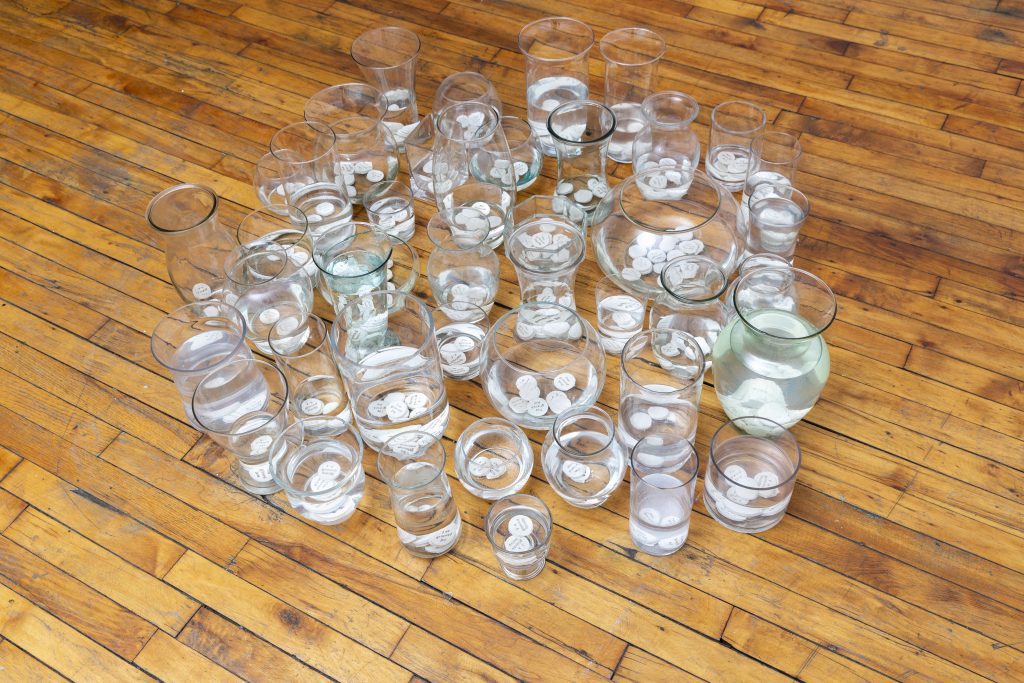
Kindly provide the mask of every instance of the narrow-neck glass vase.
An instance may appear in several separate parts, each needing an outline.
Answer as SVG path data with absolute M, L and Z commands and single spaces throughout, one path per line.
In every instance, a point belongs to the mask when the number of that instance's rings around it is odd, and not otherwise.
M 634 174 L 659 167 L 666 171 L 673 170 L 688 174 L 695 173 L 700 158 L 701 148 L 699 138 L 690 126 L 699 113 L 699 105 L 693 97 L 680 92 L 667 91 L 653 94 L 644 100 L 642 107 L 645 125 L 634 139 L 632 161 Z

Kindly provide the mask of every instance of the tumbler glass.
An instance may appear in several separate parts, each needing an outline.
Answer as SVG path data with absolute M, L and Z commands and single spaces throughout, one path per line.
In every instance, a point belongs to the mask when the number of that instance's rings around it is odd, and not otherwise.
M 712 260 L 704 256 L 683 256 L 668 262 L 661 274 L 661 282 L 664 291 L 654 300 L 650 315 L 650 328 L 655 329 L 676 329 L 687 333 L 695 338 L 705 357 L 705 370 L 711 366 L 711 352 L 720 332 L 726 323 L 725 310 L 720 298 L 726 287 L 727 279 L 720 267 Z
M 218 226 L 217 217 L 219 201 L 214 191 L 202 185 L 183 184 L 171 187 L 155 195 L 146 209 L 147 222 L 160 234 L 165 253 L 169 278 L 183 301 L 187 303 L 221 297 L 225 281 L 224 260 L 233 247 L 231 236 Z
M 542 146 L 545 156 L 555 156 L 555 148 L 547 130 L 548 115 L 563 103 L 587 99 L 589 92 L 588 54 L 594 43 L 593 31 L 585 24 L 569 17 L 547 17 L 528 24 L 521 29 L 518 39 L 519 47 L 524 56 L 528 120 Z
M 607 354 L 619 355 L 628 340 L 643 329 L 646 301 L 622 290 L 612 278 L 606 276 L 596 283 L 594 287 L 599 334 L 602 346 Z
M 408 242 L 413 237 L 415 230 L 415 217 L 412 192 L 408 185 L 399 181 L 389 180 L 372 185 L 365 193 L 363 200 L 370 223 L 383 232 Z
M 606 34 L 598 45 L 605 62 L 605 102 L 615 114 L 616 126 L 609 148 L 609 156 L 616 162 L 631 163 L 634 136 L 643 128 L 642 101 L 656 91 L 657 72 L 660 61 L 666 49 L 665 41 L 656 33 L 648 29 L 634 27 L 613 30 Z
M 519 117 L 506 116 L 501 118 L 501 125 L 508 143 L 513 163 L 512 170 L 514 174 L 517 190 L 523 190 L 532 185 L 539 176 L 542 169 L 543 159 L 543 151 L 531 126 Z
M 435 114 L 441 111 L 449 105 L 470 102 L 479 102 L 492 106 L 500 115 L 502 111 L 502 103 L 496 89 L 490 80 L 479 72 L 465 71 L 451 74 L 442 80 L 435 94 L 433 105 L 433 110 Z
M 552 519 L 549 509 L 540 499 L 530 495 L 517 494 L 508 496 L 492 504 L 484 521 L 484 528 L 499 564 L 506 576 L 515 580 L 528 580 L 540 574 L 546 562 L 552 527 Z
M 384 26 L 365 31 L 352 42 L 351 55 L 368 81 L 382 92 L 386 105 L 384 123 L 390 130 L 399 146 L 404 146 L 404 141 L 418 122 L 415 88 L 416 65 L 420 47 L 419 37 L 413 32 L 400 27 Z
M 283 180 L 276 157 L 272 153 L 268 152 L 261 157 L 256 163 L 253 175 L 253 186 L 261 205 L 273 211 L 283 212 L 286 205 L 287 207 L 286 192 Z
M 556 303 L 575 310 L 574 288 L 576 273 L 585 256 L 586 248 L 585 234 L 578 224 L 563 216 L 532 214 L 521 223 L 517 223 L 506 246 L 506 253 L 516 270 L 522 302 L 537 301 L 547 303 Z
M 684 545 L 687 538 L 695 495 L 696 479 L 699 468 L 699 458 L 691 443 L 684 437 L 670 433 L 655 433 L 639 440 L 632 450 L 630 461 L 630 533 L 634 544 L 640 550 L 651 555 L 662 556 L 672 554 Z
M 789 262 L 784 258 L 775 254 L 755 253 L 743 259 L 738 267 L 737 275 L 728 286 L 722 298 L 726 321 L 730 323 L 736 315 L 734 296 L 737 284 L 743 276 L 752 271 L 764 267 L 789 267 Z
M 154 328 L 151 339 L 151 351 L 156 360 L 170 371 L 176 387 L 182 398 L 185 415 L 194 426 L 199 427 L 192 410 L 192 397 L 199 382 L 210 372 L 231 361 L 253 359 L 246 342 L 246 320 L 237 309 L 223 302 L 214 300 L 187 304 L 167 314 Z
M 240 222 L 235 234 L 237 245 L 247 249 L 276 249 L 284 252 L 293 265 L 304 270 L 311 279 L 315 287 L 319 280 L 319 271 L 312 259 L 313 241 L 308 229 L 308 223 L 304 214 L 298 208 L 285 204 L 271 208 L 264 207 L 247 214 Z
M 312 236 L 316 239 L 326 230 L 350 221 L 352 217 L 351 197 L 346 189 L 345 174 L 339 169 L 335 147 L 336 137 L 330 127 L 321 123 L 302 122 L 289 125 L 275 133 L 271 141 L 271 151 L 277 161 L 287 203 L 300 209 L 307 218 Z
M 457 439 L 455 454 L 455 467 L 457 475 L 464 488 L 472 494 L 486 500 L 495 500 L 518 492 L 523 488 L 531 475 L 533 464 L 533 450 L 529 439 L 518 426 L 502 418 L 488 417 L 473 422 Z
M 567 502 L 575 507 L 592 508 L 602 505 L 621 483 L 627 466 L 626 453 L 616 438 L 614 420 L 598 406 L 581 406 L 559 413 L 542 446 L 542 464 L 545 475 L 553 490 Z
M 292 507 L 303 517 L 319 524 L 330 525 L 340 524 L 352 516 L 364 493 L 365 475 L 362 466 L 363 444 L 357 433 L 345 424 L 337 425 L 331 420 L 315 417 L 294 421 L 276 437 L 271 446 L 270 470 L 274 480 L 284 491 Z M 323 423 L 333 423 L 329 427 Z
M 345 381 L 355 420 L 362 437 L 369 447 L 377 449 L 396 434 L 412 431 L 421 431 L 440 437 L 449 422 L 449 406 L 430 312 L 424 303 L 410 294 L 394 291 L 386 292 L 376 291 L 352 300 L 338 312 L 331 330 L 332 349 L 335 361 Z
M 320 272 L 320 292 L 337 313 L 353 298 L 377 290 L 385 290 L 387 281 L 388 262 L 392 259 L 393 243 L 385 235 L 367 223 L 350 223 L 335 227 L 321 235 L 316 242 L 313 259 Z
M 307 427 L 314 435 L 344 428 L 351 420 L 351 410 L 342 379 L 331 355 L 327 325 L 318 316 L 312 315 L 305 320 L 284 319 L 275 324 L 269 333 L 268 342 L 278 367 L 282 370 L 289 384 L 293 414 L 301 418 L 321 418 Z
M 596 208 L 597 204 L 609 191 L 605 170 L 609 145 L 616 126 L 615 114 L 609 107 L 595 101 L 581 100 L 560 105 L 548 117 L 548 131 L 557 156 L 557 193 L 561 195 L 571 195 L 573 200 L 589 212 Z
M 500 263 L 497 254 L 485 244 L 491 230 L 483 214 L 472 209 L 456 212 L 446 211 L 433 215 L 427 225 L 427 234 L 434 246 L 428 259 L 427 272 L 432 294 L 438 306 L 445 306 L 457 301 L 463 301 L 479 306 L 489 313 L 493 305 L 499 282 Z
M 381 446 L 377 460 L 377 470 L 383 482 L 388 486 L 399 538 L 405 548 L 413 555 L 429 558 L 439 556 L 451 550 L 458 541 L 461 530 L 461 517 L 452 496 L 445 470 L 446 453 L 441 442 L 433 434 L 417 431 L 409 431 L 393 437 Z
M 390 130 L 381 122 L 369 117 L 360 116 L 341 119 L 333 122 L 330 127 L 335 136 L 335 154 L 337 161 L 337 168 L 346 184 L 346 192 L 353 203 L 360 204 L 364 202 L 363 195 L 371 186 L 382 181 L 394 179 L 398 172 L 400 151 Z
M 666 173 L 679 173 L 683 178 L 694 175 L 700 158 L 700 140 L 690 126 L 699 113 L 699 105 L 694 98 L 681 92 L 666 91 L 650 95 L 642 103 L 644 125 L 634 138 L 632 162 L 634 174 L 660 167 Z M 669 177 L 669 186 L 679 183 L 675 178 Z
M 436 308 L 433 312 L 435 334 L 445 376 L 449 379 L 467 381 L 479 375 L 482 359 L 482 342 L 489 328 L 488 313 L 480 307 L 464 301 L 454 301 Z
M 275 493 L 280 487 L 272 479 L 269 462 L 273 440 L 284 430 L 288 423 L 288 386 L 285 377 L 277 367 L 263 360 L 242 359 L 225 363 L 206 375 L 197 386 L 192 399 L 193 412 L 200 428 L 233 456 L 232 468 L 238 477 L 243 489 L 256 495 Z
M 781 187 L 792 186 L 795 180 L 802 149 L 798 138 L 789 133 L 778 131 L 764 131 L 754 137 L 750 144 L 750 160 L 745 178 L 741 203 L 741 210 L 744 222 L 749 226 L 749 200 L 755 186 L 767 182 Z
M 758 105 L 750 102 L 735 100 L 719 103 L 712 111 L 708 150 L 705 164 L 709 175 L 730 191 L 734 192 L 742 189 L 750 161 L 750 142 L 764 130 L 767 118 L 765 110 Z
M 704 502 L 709 514 L 722 525 L 731 530 L 747 533 L 758 533 L 772 528 L 778 524 L 784 516 L 792 495 L 801 461 L 801 450 L 795 437 L 781 425 L 766 418 L 748 416 L 735 418 L 721 426 L 711 440 L 709 462 L 705 475 Z
M 247 337 L 258 350 L 267 354 L 271 353 L 268 340 L 269 331 L 281 319 L 290 319 L 297 323 L 309 316 L 313 305 L 313 284 L 304 266 L 297 266 L 285 251 L 268 245 L 256 248 L 236 247 L 228 259 L 226 266 L 227 279 L 225 301 L 237 308 L 245 317 L 247 324 Z
M 810 202 L 803 193 L 791 186 L 767 182 L 755 185 L 752 190 L 748 204 L 749 228 L 747 245 L 748 251 L 755 253 L 764 252 L 776 254 L 792 264 L 801 227 L 809 214 Z
M 620 399 L 618 417 L 618 434 L 620 442 L 625 449 L 632 449 L 638 440 L 655 432 L 673 434 L 692 442 L 696 435 L 700 397 L 705 366 L 704 355 L 696 339 L 682 331 L 658 329 L 641 332 L 629 340 L 623 350 L 620 363 Z

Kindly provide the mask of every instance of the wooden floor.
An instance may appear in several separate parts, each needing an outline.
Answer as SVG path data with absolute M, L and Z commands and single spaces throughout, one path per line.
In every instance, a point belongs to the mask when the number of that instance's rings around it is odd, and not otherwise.
M 640 1 L 320 0 L 4 0 L 0 5 L 0 669 L 0 680 L 275 680 L 408 681 L 505 680 L 727 681 L 1024 680 L 1024 6 L 1021 0 L 647 0 Z M 727 532 L 697 507 L 686 547 L 666 559 L 635 553 L 628 536 L 626 486 L 601 509 L 581 512 L 558 501 L 537 470 L 527 489 L 548 501 L 556 522 L 549 563 L 539 578 L 519 584 L 502 579 L 480 526 L 486 505 L 453 485 L 466 529 L 454 553 L 429 562 L 412 557 L 399 546 L 384 486 L 371 476 L 359 512 L 342 527 L 318 527 L 296 518 L 280 495 L 261 500 L 238 489 L 221 450 L 182 421 L 178 393 L 149 354 L 148 335 L 163 313 L 179 304 L 143 212 L 153 194 L 176 181 L 207 183 L 223 197 L 225 226 L 256 205 L 249 175 L 275 129 L 300 118 L 304 99 L 324 86 L 360 78 L 347 50 L 358 33 L 383 21 L 408 26 L 423 37 L 417 96 L 427 112 L 439 79 L 456 70 L 479 70 L 494 81 L 509 113 L 523 115 L 524 85 L 516 32 L 553 9 L 588 21 L 600 36 L 613 27 L 649 24 L 670 42 L 661 86 L 690 93 L 702 103 L 697 131 L 705 141 L 710 106 L 735 96 L 762 102 L 775 126 L 800 133 L 805 152 L 798 181 L 813 203 L 796 262 L 830 282 L 839 299 L 839 318 L 827 333 L 834 364 L 822 401 L 795 430 L 806 454 L 789 514 L 778 528 L 755 537 Z M 451 382 L 452 437 L 475 418 L 493 413 L 478 385 Z M 710 384 L 705 391 L 697 446 L 702 455 L 723 416 Z M 578 279 L 579 301 L 592 317 L 591 286 L 600 273 L 589 258 Z M 518 303 L 513 273 L 503 258 L 501 308 Z M 611 362 L 603 403 L 616 405 L 617 366 Z M 591 81 L 599 96 L 602 66 L 594 50 Z M 551 191 L 551 159 L 533 192 Z M 429 243 L 421 226 L 413 243 L 425 257 Z

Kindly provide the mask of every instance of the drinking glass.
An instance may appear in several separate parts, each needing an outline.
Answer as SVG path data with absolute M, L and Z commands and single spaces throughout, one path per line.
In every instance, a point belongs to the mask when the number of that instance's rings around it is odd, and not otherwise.
M 396 26 L 384 26 L 365 31 L 352 42 L 351 55 L 367 80 L 382 92 L 385 103 L 384 125 L 389 128 L 400 148 L 404 146 L 404 140 L 418 123 L 415 83 L 416 67 L 420 46 L 420 39 L 414 32 Z
M 363 200 L 370 223 L 383 232 L 408 242 L 413 237 L 415 230 L 415 217 L 412 192 L 408 185 L 399 181 L 389 180 L 372 185 L 365 193 Z
M 708 152 L 706 159 L 706 169 L 709 175 L 730 191 L 734 192 L 742 189 L 750 161 L 750 142 L 764 130 L 767 118 L 765 110 L 758 105 L 747 101 L 731 100 L 719 104 L 712 110 Z
M 485 244 L 491 230 L 483 214 L 471 208 L 457 212 L 447 211 L 437 213 L 428 221 L 427 234 L 434 246 L 428 259 L 427 271 L 432 293 L 438 306 L 445 306 L 457 301 L 463 301 L 479 306 L 489 314 L 498 290 L 500 263 L 497 254 Z
M 777 185 L 771 182 L 756 184 L 752 190 L 748 204 L 749 228 L 747 245 L 748 251 L 773 253 L 782 257 L 790 264 L 792 263 L 800 230 L 809 213 L 810 203 L 804 194 L 790 185 Z
M 286 252 L 269 244 L 258 248 L 236 247 L 229 257 L 226 266 L 227 279 L 225 301 L 238 309 L 247 321 L 247 337 L 258 350 L 267 354 L 271 353 L 268 341 L 269 330 L 280 320 L 289 319 L 297 322 L 303 320 L 310 314 L 313 304 L 313 284 L 304 266 L 297 266 Z
M 555 156 L 555 147 L 548 133 L 547 122 L 549 114 L 563 103 L 586 99 L 589 94 L 588 54 L 594 43 L 593 31 L 585 24 L 569 17 L 547 17 L 528 24 L 521 29 L 518 38 L 519 49 L 524 54 L 528 121 L 547 156 Z
M 519 118 L 505 115 L 501 120 L 501 125 L 506 137 L 509 146 L 513 164 L 512 168 L 515 178 L 516 190 L 523 190 L 532 185 L 540 175 L 543 162 L 543 152 L 531 125 Z
M 609 144 L 616 126 L 615 114 L 609 107 L 594 101 L 582 100 L 562 104 L 551 112 L 547 123 L 551 141 L 556 150 L 557 162 L 557 193 L 561 195 L 571 195 L 574 201 L 589 212 L 596 208 L 598 202 L 610 191 L 605 172 Z
M 662 271 L 661 280 L 663 291 L 654 301 L 650 315 L 650 328 L 655 329 L 673 329 L 686 332 L 695 338 L 705 358 L 705 369 L 710 367 L 712 349 L 719 334 L 726 323 L 725 310 L 720 298 L 726 287 L 727 279 L 720 267 L 712 260 L 703 256 L 683 256 L 669 262 Z
M 293 414 L 301 418 L 321 418 L 315 422 L 311 422 L 307 429 L 317 436 L 318 430 L 333 431 L 342 428 L 351 421 L 351 411 L 347 394 L 341 377 L 331 355 L 328 330 L 324 321 L 312 314 L 306 320 L 284 319 L 275 324 L 269 333 L 268 342 L 276 363 L 285 375 L 289 385 Z
M 283 489 L 289 502 L 299 515 L 319 524 L 330 525 L 340 524 L 352 516 L 364 493 L 365 475 L 362 466 L 363 444 L 357 433 L 346 425 L 317 417 L 311 417 L 294 421 L 276 437 L 271 446 L 270 470 L 275 483 Z
M 280 488 L 272 478 L 269 461 L 273 441 L 288 425 L 288 384 L 282 372 L 271 363 L 251 358 L 231 361 L 218 367 L 204 377 L 197 386 L 192 399 L 192 408 L 199 428 L 232 455 L 232 469 L 238 477 L 243 489 L 256 495 L 264 495 L 276 492 Z
M 420 431 L 441 437 L 449 421 L 449 405 L 430 311 L 423 302 L 410 294 L 396 291 L 376 291 L 352 300 L 338 312 L 331 330 L 331 342 L 334 359 L 345 381 L 355 421 L 366 444 L 376 450 L 392 437 L 403 432 Z
M 482 344 L 489 327 L 488 314 L 480 307 L 464 301 L 455 301 L 436 308 L 432 313 L 437 344 L 442 361 L 442 368 L 445 375 L 449 379 L 466 381 L 475 378 L 480 373 Z
M 235 238 L 238 245 L 247 249 L 258 249 L 265 248 L 283 251 L 292 263 L 306 272 L 315 287 L 319 281 L 319 271 L 312 259 L 313 247 L 313 239 L 308 229 L 308 222 L 305 215 L 298 208 L 285 204 L 271 208 L 263 207 L 248 214 L 241 220 L 235 233 Z
M 192 410 L 192 397 L 199 382 L 210 372 L 231 361 L 253 359 L 246 342 L 246 320 L 237 309 L 223 302 L 214 300 L 187 304 L 172 311 L 157 323 L 151 337 L 151 352 L 157 361 L 171 372 L 174 383 L 182 398 L 185 415 L 194 426 L 199 427 Z
M 435 94 L 433 105 L 433 112 L 438 113 L 449 105 L 470 102 L 478 102 L 490 105 L 495 108 L 500 116 L 502 111 L 502 103 L 496 89 L 490 80 L 479 72 L 469 71 L 452 73 L 442 80 Z
M 351 221 L 352 215 L 351 197 L 347 190 L 345 176 L 337 162 L 336 137 L 331 128 L 321 123 L 302 122 L 289 125 L 276 132 L 271 141 L 271 151 L 277 161 L 287 203 L 300 209 L 307 218 L 312 236 L 316 239 L 327 230 Z
M 609 148 L 609 156 L 616 162 L 631 163 L 634 137 L 643 127 L 642 101 L 656 91 L 657 74 L 658 66 L 666 48 L 665 41 L 656 33 L 648 29 L 633 27 L 613 30 L 606 34 L 598 45 L 605 62 L 605 102 L 615 114 L 616 126 Z
M 544 569 L 552 528 L 551 512 L 540 499 L 530 495 L 517 494 L 508 496 L 492 504 L 484 520 L 484 528 L 499 564 L 506 576 L 515 580 L 528 580 L 538 575 Z
M 620 362 L 620 397 L 617 434 L 624 449 L 632 449 L 638 440 L 655 432 L 675 434 L 692 442 L 696 434 L 700 396 L 705 365 L 704 355 L 695 339 L 687 333 L 675 330 L 657 329 L 639 333 L 629 340 L 623 350 Z
M 542 464 L 545 475 L 553 490 L 567 502 L 575 507 L 592 508 L 602 505 L 621 483 L 626 469 L 626 453 L 616 438 L 614 420 L 598 406 L 579 406 L 562 412 L 557 416 L 542 446 Z
M 730 283 L 723 296 L 723 307 L 727 323 L 732 321 L 736 314 L 734 302 L 734 294 L 737 284 L 743 276 L 752 271 L 762 267 L 779 267 L 786 268 L 791 265 L 786 259 L 775 254 L 761 253 L 755 253 L 743 259 L 739 265 L 736 278 Z
M 644 125 L 634 138 L 632 161 L 634 174 L 659 168 L 665 173 L 679 173 L 684 179 L 696 171 L 700 156 L 700 140 L 690 126 L 699 113 L 699 105 L 695 99 L 682 92 L 666 91 L 647 96 L 640 107 L 644 118 Z M 674 177 L 669 176 L 669 185 L 678 184 Z
M 369 117 L 358 116 L 332 122 L 331 129 L 335 136 L 335 153 L 338 171 L 343 175 L 347 194 L 354 204 L 362 204 L 364 194 L 369 187 L 382 181 L 395 179 L 398 172 L 400 151 L 390 130 L 382 123 Z
M 620 354 L 626 342 L 643 328 L 646 301 L 620 288 L 612 278 L 604 277 L 594 285 L 598 326 L 601 343 L 606 353 L 614 355 Z
M 153 197 L 146 209 L 146 217 L 151 227 L 159 233 L 165 252 L 168 276 L 184 303 L 222 297 L 225 281 L 224 260 L 233 247 L 231 236 L 218 225 L 217 216 L 219 200 L 211 188 L 195 184 L 180 184 L 164 190 Z
M 502 418 L 488 417 L 473 422 L 458 438 L 455 451 L 455 467 L 457 475 L 464 488 L 472 494 L 486 500 L 495 500 L 516 493 L 523 488 L 531 475 L 533 464 L 533 450 L 529 439 L 518 426 Z
M 516 270 L 522 302 L 539 301 L 575 308 L 574 285 L 577 271 L 585 256 L 586 246 L 585 234 L 586 215 L 581 206 L 561 196 L 533 196 L 517 205 L 513 211 L 514 226 L 506 239 L 505 251 Z
M 256 163 L 253 175 L 253 186 L 261 205 L 271 210 L 282 211 L 287 204 L 284 184 L 276 157 L 268 151 Z
M 639 440 L 633 449 L 630 458 L 630 533 L 634 544 L 640 550 L 651 555 L 662 556 L 672 554 L 684 545 L 688 535 L 699 465 L 699 458 L 691 443 L 684 437 L 671 433 L 655 433 Z
M 362 83 L 345 83 L 324 88 L 309 98 L 304 107 L 304 117 L 307 122 L 315 122 L 331 126 L 337 121 L 353 117 L 363 117 L 380 122 L 384 117 L 387 107 L 380 90 L 370 85 Z
M 320 292 L 337 313 L 353 298 L 377 290 L 386 289 L 388 262 L 392 259 L 393 243 L 385 234 L 378 231 L 371 224 L 351 222 L 334 228 L 320 235 L 315 244 L 313 259 L 320 272 Z
M 745 416 L 736 418 L 726 423 L 716 431 L 711 441 L 708 466 L 705 474 L 704 503 L 710 515 L 723 526 L 731 530 L 747 533 L 758 533 L 772 528 L 778 524 L 784 516 L 792 495 L 801 461 L 801 450 L 795 437 L 782 425 L 762 417 Z
M 802 149 L 798 138 L 789 133 L 778 131 L 763 131 L 751 140 L 750 147 L 750 160 L 745 178 L 740 206 L 744 223 L 749 225 L 749 200 L 755 186 L 768 182 L 780 187 L 792 186 L 795 180 Z
M 461 530 L 461 520 L 459 511 L 453 499 L 445 469 L 446 454 L 442 443 L 431 433 L 411 431 L 394 436 L 381 446 L 377 460 L 377 470 L 383 482 L 388 486 L 399 538 L 404 547 L 413 555 L 429 558 L 439 556 L 451 550 L 458 541 Z

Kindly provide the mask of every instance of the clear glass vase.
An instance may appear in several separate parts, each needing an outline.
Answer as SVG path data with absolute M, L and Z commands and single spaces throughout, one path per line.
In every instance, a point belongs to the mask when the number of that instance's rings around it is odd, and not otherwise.
M 367 80 L 382 92 L 386 109 L 383 122 L 393 135 L 397 144 L 404 148 L 405 139 L 418 123 L 415 87 L 416 66 L 421 45 L 417 34 L 407 29 L 393 26 L 383 26 L 364 31 L 351 43 L 351 55 Z
M 617 29 L 609 32 L 600 40 L 599 48 L 605 63 L 605 101 L 615 114 L 616 126 L 609 148 L 609 157 L 618 163 L 630 163 L 632 159 L 633 142 L 636 135 L 643 127 L 642 102 L 656 90 L 658 66 L 666 48 L 666 43 L 657 33 L 645 28 L 633 27 Z
M 653 94 L 644 100 L 641 108 L 644 118 L 644 126 L 636 136 L 633 143 L 632 164 L 634 173 L 659 167 L 691 174 L 697 169 L 701 151 L 700 139 L 690 126 L 699 113 L 699 105 L 695 99 L 681 92 L 666 91 Z
M 669 262 L 662 271 L 661 280 L 664 291 L 654 300 L 650 315 L 650 325 L 652 329 L 672 329 L 686 332 L 695 338 L 705 356 L 706 368 L 711 366 L 711 351 L 718 336 L 726 322 L 725 310 L 720 298 L 726 287 L 727 280 L 723 272 L 712 260 L 702 256 L 684 256 Z
M 427 228 L 428 236 L 435 246 L 427 261 L 427 274 L 433 296 L 438 306 L 446 306 L 459 300 L 478 306 L 489 312 L 493 306 L 498 287 L 500 264 L 497 254 L 484 243 L 489 233 L 484 215 L 471 209 L 470 226 L 457 224 L 451 211 L 436 214 L 429 222 Z
M 620 484 L 625 473 L 627 459 L 624 451 L 616 439 L 614 420 L 598 406 L 584 406 L 569 409 L 558 415 L 542 446 L 542 465 L 547 479 L 553 490 L 572 506 L 583 508 L 597 507 L 604 503 Z
M 616 127 L 616 118 L 612 110 L 603 104 L 588 100 L 560 104 L 548 117 L 548 132 L 556 151 L 558 183 L 556 187 L 557 194 L 569 196 L 587 211 L 591 212 L 609 191 L 606 175 L 606 167 L 609 145 Z
M 828 379 L 830 364 L 828 349 L 822 334 L 834 319 L 837 311 L 835 297 L 827 285 L 813 274 L 799 269 L 764 267 L 753 270 L 738 281 L 733 299 L 737 314 L 718 337 L 713 350 L 716 393 L 724 411 L 730 419 L 748 416 L 766 418 L 788 428 L 800 421 L 816 403 Z

